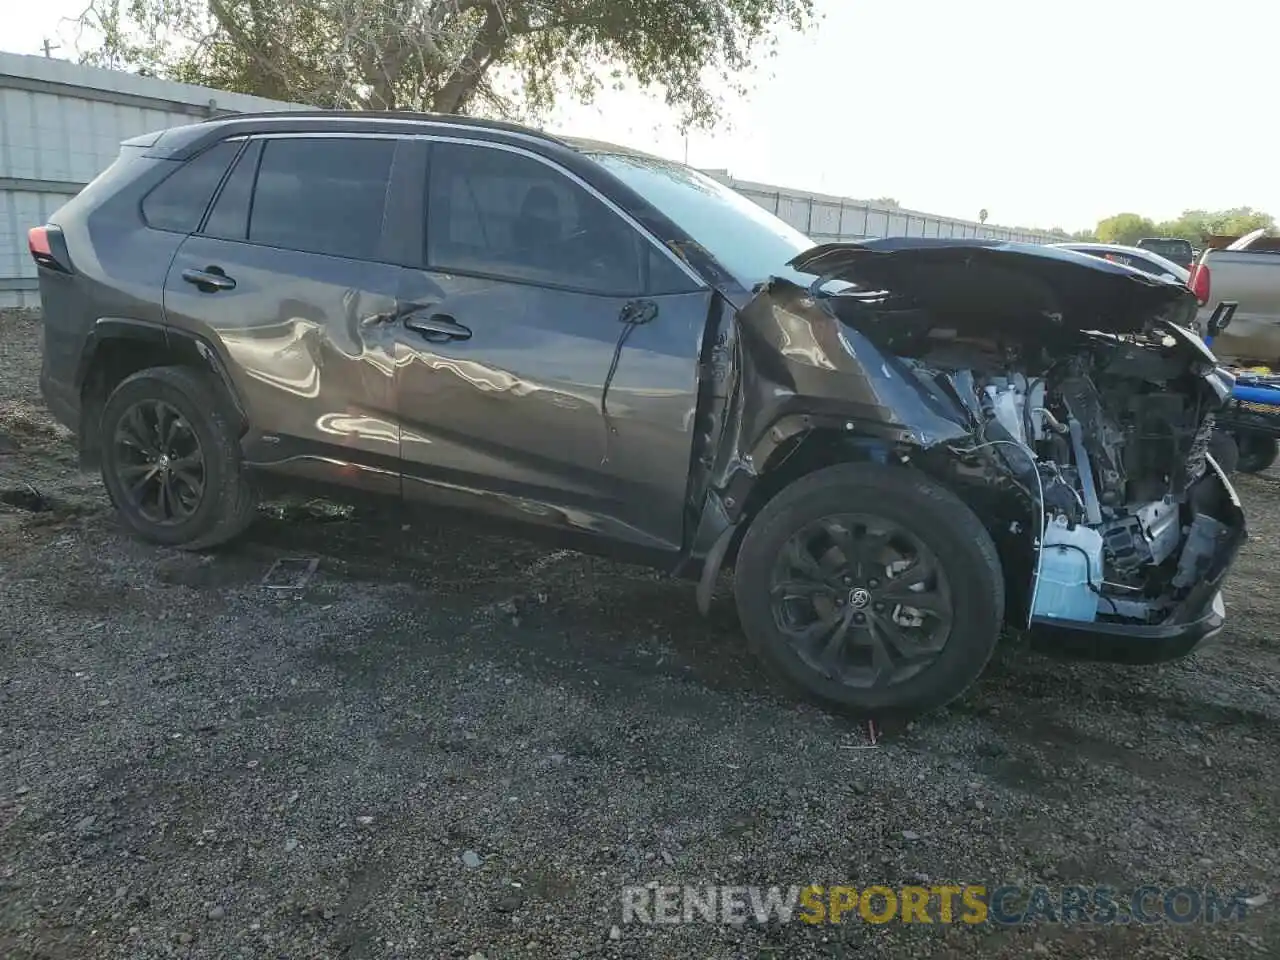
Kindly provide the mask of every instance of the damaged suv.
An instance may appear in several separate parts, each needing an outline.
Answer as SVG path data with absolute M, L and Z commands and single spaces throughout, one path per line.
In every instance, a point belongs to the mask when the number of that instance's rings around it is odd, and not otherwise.
M 262 491 L 317 483 L 341 499 L 367 495 L 470 518 L 653 566 L 695 581 L 704 613 L 721 570 L 733 570 L 737 610 L 750 645 L 780 674 L 824 702 L 865 715 L 928 709 L 954 698 L 981 673 L 1005 624 L 1101 658 L 1150 662 L 1184 655 L 1223 626 L 1222 582 L 1246 531 L 1238 498 L 1208 449 L 1214 415 L 1233 383 L 1187 326 L 1198 306 L 1187 288 L 1072 251 L 1000 242 L 906 239 L 818 245 L 731 190 L 691 169 L 620 148 L 470 119 L 325 112 L 230 117 L 128 140 L 115 164 L 29 237 L 40 275 L 46 335 L 41 385 L 50 409 L 78 434 L 83 464 L 98 465 L 124 525 L 151 542 L 196 549 L 227 541 L 248 526 Z

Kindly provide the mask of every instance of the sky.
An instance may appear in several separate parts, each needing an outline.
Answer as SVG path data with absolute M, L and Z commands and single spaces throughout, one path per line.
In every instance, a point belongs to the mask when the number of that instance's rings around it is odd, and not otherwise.
M 631 145 L 703 168 L 727 169 L 735 178 L 862 199 L 893 197 L 907 208 L 971 220 L 985 207 L 991 224 L 1076 230 L 1122 210 L 1168 220 L 1186 209 L 1218 209 L 1248 205 L 1280 216 L 1280 71 L 1280 10 L 1265 0 L 1070 0 L 815 0 L 822 17 L 806 35 L 784 35 L 777 55 L 752 72 L 748 96 L 726 104 L 724 123 L 683 138 L 674 112 L 641 91 L 602 94 L 592 105 L 561 104 L 543 125 L 554 131 Z M 44 38 L 61 46 L 52 55 L 74 59 L 74 31 L 66 19 L 81 12 L 87 0 L 0 0 L 0 51 L 39 54 Z

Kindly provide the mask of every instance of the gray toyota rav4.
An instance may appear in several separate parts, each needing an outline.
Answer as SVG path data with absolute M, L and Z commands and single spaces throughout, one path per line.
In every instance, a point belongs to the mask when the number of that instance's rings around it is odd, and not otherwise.
M 1220 587 L 1246 531 L 1238 498 L 1208 449 L 1214 415 L 1233 383 L 1187 326 L 1197 307 L 1187 288 L 1073 251 L 992 241 L 912 238 L 818 245 L 718 182 L 685 167 L 611 145 L 563 140 L 515 126 L 425 115 L 294 113 L 216 119 L 126 141 L 116 163 L 29 236 L 39 269 L 45 328 L 42 388 L 50 409 L 78 434 L 83 464 L 98 467 L 124 527 L 157 544 L 209 549 L 246 529 L 265 490 L 319 485 L 336 498 L 378 497 L 406 512 L 422 508 L 647 564 L 693 581 L 704 612 L 721 571 L 732 570 L 741 625 L 752 648 L 783 677 L 824 702 L 867 716 L 926 709 L 954 698 L 981 673 L 1006 623 L 1051 648 L 1145 663 L 1185 655 L 1224 624 Z

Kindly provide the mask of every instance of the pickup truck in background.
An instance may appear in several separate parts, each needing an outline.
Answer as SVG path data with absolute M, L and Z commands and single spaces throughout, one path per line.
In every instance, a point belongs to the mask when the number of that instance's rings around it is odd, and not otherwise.
M 1189 285 L 1201 305 L 1197 320 L 1202 331 L 1218 302 L 1231 301 L 1239 304 L 1229 327 L 1213 340 L 1213 350 L 1222 361 L 1232 365 L 1280 368 L 1280 239 L 1267 237 L 1259 230 L 1238 239 L 1225 247 L 1207 247 L 1191 270 Z
M 1193 265 L 1195 254 L 1194 249 L 1189 241 L 1179 238 L 1143 238 L 1138 241 L 1136 246 L 1141 249 L 1147 250 L 1175 263 L 1187 270 Z

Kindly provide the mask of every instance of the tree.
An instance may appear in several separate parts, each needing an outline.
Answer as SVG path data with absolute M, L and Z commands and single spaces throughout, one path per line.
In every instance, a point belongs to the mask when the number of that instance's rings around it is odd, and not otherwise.
M 1208 230 L 1207 235 L 1241 236 L 1260 228 L 1274 229 L 1276 225 L 1274 219 L 1271 215 L 1246 206 L 1217 212 L 1210 215 L 1204 220 Z
M 1099 240 L 1106 243 L 1134 245 L 1140 238 L 1154 236 L 1156 227 L 1151 220 L 1134 213 L 1122 213 L 1103 220 L 1098 223 L 1095 231 Z
M 563 93 L 588 101 L 607 82 L 619 87 L 630 79 L 680 110 L 685 124 L 708 126 L 718 118 L 721 102 L 714 88 L 718 81 L 729 94 L 745 92 L 740 76 L 764 52 L 771 54 L 780 30 L 804 30 L 813 20 L 813 0 L 94 0 L 82 21 L 103 39 L 85 60 L 239 92 L 333 108 L 435 111 L 449 113 L 491 111 L 508 116 L 545 111 Z
M 1178 219 L 1156 223 L 1135 214 L 1120 214 L 1099 222 L 1096 233 L 1105 242 L 1132 244 L 1143 237 L 1174 237 L 1184 239 L 1196 245 L 1202 244 L 1212 235 L 1241 236 L 1259 228 L 1275 229 L 1276 223 L 1271 215 L 1247 206 L 1220 211 L 1185 210 Z

